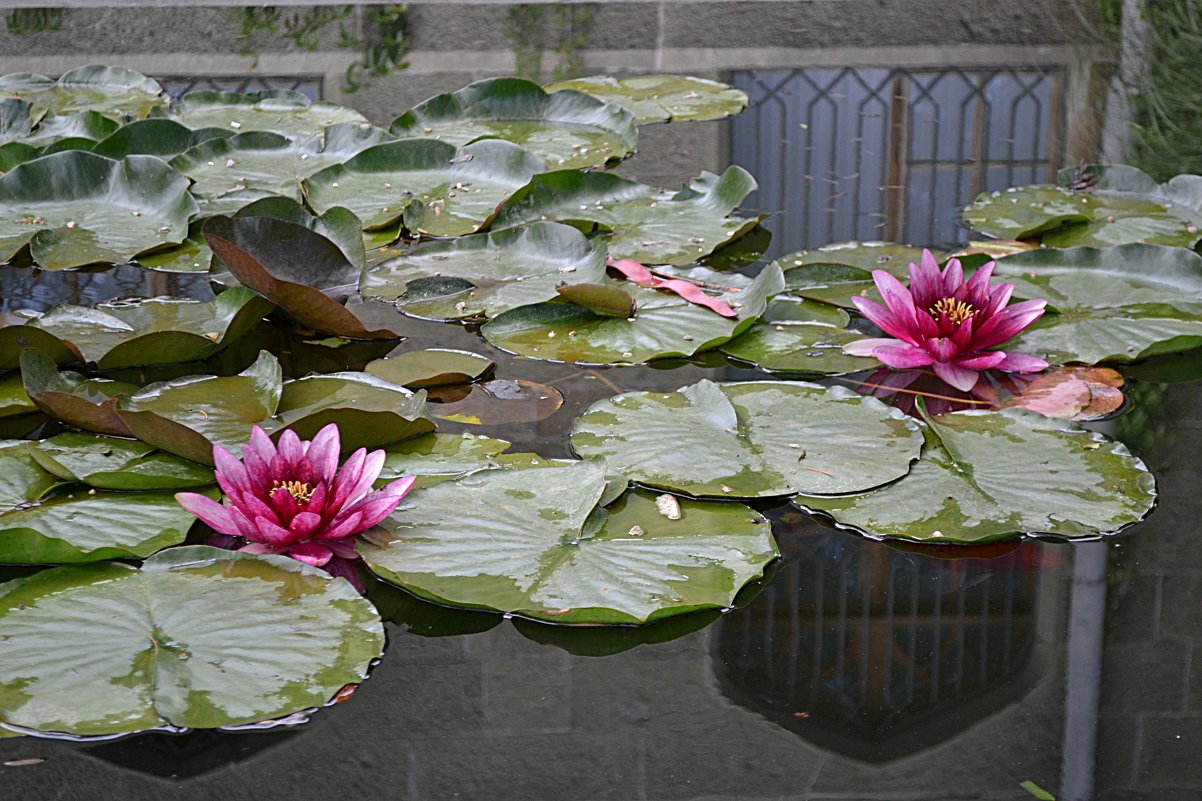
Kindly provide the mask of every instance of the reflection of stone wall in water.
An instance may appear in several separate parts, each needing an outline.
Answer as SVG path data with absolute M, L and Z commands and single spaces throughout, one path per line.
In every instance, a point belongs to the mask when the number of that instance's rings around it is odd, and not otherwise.
M 776 531 L 784 559 L 771 585 L 748 606 L 716 624 L 712 663 L 722 689 L 730 698 L 825 749 L 867 762 L 883 762 L 918 752 L 950 739 L 1025 694 L 1053 665 L 1036 657 L 1041 571 L 1059 564 L 1060 557 L 1046 546 L 1031 542 L 997 559 L 934 559 L 809 524 L 800 513 L 791 513 L 793 525 L 778 520 Z

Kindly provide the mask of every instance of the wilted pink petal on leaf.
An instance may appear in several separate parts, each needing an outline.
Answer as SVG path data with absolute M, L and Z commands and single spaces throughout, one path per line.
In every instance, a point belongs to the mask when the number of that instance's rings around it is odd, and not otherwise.
M 725 317 L 736 318 L 738 313 L 726 303 L 705 293 L 697 284 L 681 279 L 667 279 L 656 276 L 647 267 L 632 259 L 623 259 L 619 260 L 609 259 L 606 266 L 614 269 L 636 284 L 646 288 L 660 289 L 674 292 L 692 304 L 707 308 Z
M 871 355 L 895 369 L 908 369 L 930 365 L 937 375 L 954 388 L 968 392 L 978 383 L 979 371 L 993 369 L 1011 372 L 1034 372 L 1049 366 L 1042 359 L 993 349 L 1029 327 L 1045 312 L 1046 300 L 1034 299 L 1007 306 L 1014 287 L 1010 284 L 990 285 L 994 262 L 984 265 L 966 282 L 960 261 L 951 259 L 941 273 L 932 254 L 924 249 L 920 264 L 909 265 L 910 288 L 885 271 L 873 271 L 874 282 L 885 302 L 884 306 L 859 296 L 852 299 L 859 311 L 892 338 L 870 338 L 850 343 L 843 348 L 849 355 Z
M 241 537 L 241 550 L 261 554 L 283 554 L 316 566 L 324 566 L 332 575 L 353 576 L 357 588 L 363 588 L 350 560 L 358 556 L 348 539 L 382 520 L 394 511 L 414 484 L 414 477 L 399 478 L 379 490 L 372 490 L 386 459 L 383 451 L 357 450 L 339 470 L 340 436 L 333 423 L 320 430 L 312 441 L 302 441 L 293 431 L 284 431 L 277 447 L 262 429 L 255 427 L 241 461 L 222 449 L 214 447 L 217 481 L 227 495 L 224 505 L 197 493 L 180 493 L 175 496 L 181 505 L 221 534 Z

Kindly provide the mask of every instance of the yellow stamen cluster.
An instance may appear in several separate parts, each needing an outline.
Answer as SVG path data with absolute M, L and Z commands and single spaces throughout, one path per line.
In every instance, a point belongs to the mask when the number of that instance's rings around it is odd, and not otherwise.
M 295 501 L 301 504 L 308 503 L 314 492 L 315 488 L 306 483 L 294 480 L 292 481 L 281 482 L 278 480 L 273 480 L 273 487 L 268 494 L 273 497 L 277 491 L 285 491 L 289 493 Z
M 952 298 L 945 297 L 938 301 L 929 309 L 929 313 L 937 320 L 944 314 L 952 324 L 959 325 L 978 313 L 971 304 L 965 301 L 958 301 Z

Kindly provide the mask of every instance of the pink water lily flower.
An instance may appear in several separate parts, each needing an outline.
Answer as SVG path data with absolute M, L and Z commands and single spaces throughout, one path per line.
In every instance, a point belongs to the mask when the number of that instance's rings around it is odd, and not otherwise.
M 872 356 L 894 369 L 932 368 L 941 379 L 961 391 L 970 392 L 979 380 L 980 371 L 1034 372 L 1048 368 L 1048 362 L 1035 357 L 993 349 L 1032 325 L 1045 312 L 1046 300 L 1027 300 L 1007 307 L 1014 286 L 1010 284 L 990 285 L 994 262 L 986 263 L 966 282 L 960 260 L 951 259 L 941 273 L 932 252 L 924 250 L 920 265 L 909 264 L 910 289 L 886 271 L 873 271 L 874 282 L 885 302 L 885 307 L 861 296 L 852 297 L 854 305 L 891 338 L 870 338 L 849 343 L 843 350 L 851 355 Z
M 176 493 L 177 501 L 217 532 L 249 541 L 237 550 L 261 554 L 283 554 L 352 580 L 356 584 L 353 562 L 358 556 L 350 537 L 376 525 L 394 511 L 415 482 L 414 475 L 401 478 L 378 490 L 371 489 L 384 464 L 385 452 L 356 450 L 339 469 L 340 437 L 335 423 L 322 428 L 311 441 L 303 441 L 290 429 L 281 435 L 278 448 L 260 427 L 254 427 L 241 461 L 223 447 L 213 446 L 217 481 L 226 496 L 225 505 L 197 493 Z

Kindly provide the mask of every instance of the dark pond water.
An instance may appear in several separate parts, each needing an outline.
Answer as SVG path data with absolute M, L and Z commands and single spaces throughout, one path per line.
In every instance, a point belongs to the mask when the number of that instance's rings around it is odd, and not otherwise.
M 767 507 L 784 559 L 726 615 L 693 616 L 641 629 L 573 630 L 435 608 L 381 585 L 372 594 L 390 624 L 387 655 L 352 699 L 317 713 L 307 725 L 252 732 L 143 735 L 109 742 L 75 743 L 28 738 L 0 740 L 0 799 L 247 800 L 356 798 L 494 801 L 726 799 L 1031 799 L 1019 783 L 1031 780 L 1064 801 L 1202 798 L 1202 668 L 1193 676 L 1202 630 L 1202 531 L 1201 354 L 1134 371 L 1127 414 L 1098 427 L 1127 443 L 1157 475 L 1161 503 L 1147 521 L 1103 543 L 1028 543 L 1003 553 L 912 553 L 827 528 L 787 506 Z M 896 168 L 870 142 L 889 130 L 870 121 L 898 108 L 896 69 L 743 70 L 735 77 L 758 104 L 735 124 L 702 123 L 762 180 L 759 207 L 786 212 L 772 219 L 776 253 L 843 239 L 891 237 L 932 244 L 957 241 L 956 210 L 977 190 L 1042 179 L 1065 158 L 1063 137 L 1049 139 L 1065 77 L 1056 67 L 968 70 L 961 66 L 906 71 L 904 88 L 917 93 L 908 110 L 937 121 L 900 186 L 888 186 Z M 498 379 L 537 381 L 563 394 L 563 406 L 547 417 L 537 404 L 493 402 L 502 419 L 483 428 L 441 421 L 439 431 L 487 433 L 550 457 L 568 456 L 567 423 L 593 401 L 627 390 L 673 389 L 705 377 L 727 381 L 763 376 L 722 362 L 607 370 L 511 359 L 461 327 L 406 320 L 404 350 L 433 346 L 466 348 L 498 359 Z M 50 274 L 12 268 L 0 270 L 0 309 L 45 309 L 59 302 L 90 303 L 121 296 L 173 294 L 209 298 L 204 280 L 127 269 Z M 353 369 L 382 354 L 377 346 L 303 353 L 263 332 L 289 371 Z M 683 145 L 653 131 L 641 154 L 624 170 L 647 179 L 671 171 Z M 1010 116 L 993 127 L 963 118 L 967 86 Z M 823 121 L 835 144 L 782 148 L 791 135 Z M 978 155 L 971 169 L 944 150 Z M 984 136 L 976 144 L 947 131 Z

